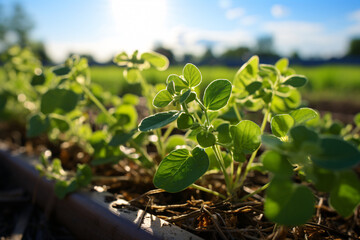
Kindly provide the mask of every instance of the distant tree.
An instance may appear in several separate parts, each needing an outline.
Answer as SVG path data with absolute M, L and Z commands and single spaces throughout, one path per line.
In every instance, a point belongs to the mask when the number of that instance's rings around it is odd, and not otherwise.
M 3 12 L 3 8 L 1 4 L 0 7 L 0 42 L 1 42 L 5 40 L 6 30 L 6 20 L 4 16 L 5 16 Z
M 350 43 L 349 49 L 347 55 L 350 56 L 358 56 L 356 57 L 360 56 L 360 38 L 355 38 L 351 40 Z
M 252 54 L 250 48 L 241 46 L 234 49 L 229 49 L 224 52 L 220 57 L 220 58 L 225 64 L 229 65 L 235 64 L 237 65 L 242 62 L 249 58 Z
M 184 63 L 194 63 L 194 65 L 197 61 L 196 58 L 193 54 L 187 53 L 185 55 L 184 53 L 183 62 Z
M 48 55 L 46 51 L 45 46 L 43 42 L 39 42 L 31 41 L 29 45 L 31 49 L 40 60 L 43 64 L 51 64 L 53 63 L 49 56 Z
M 160 44 L 159 46 L 155 47 L 154 51 L 158 53 L 162 54 L 168 58 L 170 65 L 172 65 L 176 64 L 176 61 L 173 53 L 172 50 L 166 48 L 161 46 Z
M 296 60 L 300 60 L 301 59 L 299 53 L 296 51 L 295 51 L 290 54 L 290 58 Z
M 202 65 L 215 65 L 217 63 L 217 59 L 214 55 L 212 51 L 211 47 L 207 47 L 207 48 L 203 56 L 201 57 L 200 58 L 199 64 Z
M 271 36 L 262 36 L 264 37 L 259 37 L 257 40 L 257 45 L 255 53 L 257 56 L 258 54 L 260 58 L 277 58 L 278 56 L 275 51 L 274 48 L 274 44 L 273 37 Z
M 21 47 L 25 47 L 29 42 L 29 35 L 30 31 L 34 28 L 34 23 L 25 11 L 21 5 L 17 3 L 14 6 L 13 12 L 11 17 L 10 17 L 8 26 L 8 30 L 13 32 L 16 34 L 18 43 Z

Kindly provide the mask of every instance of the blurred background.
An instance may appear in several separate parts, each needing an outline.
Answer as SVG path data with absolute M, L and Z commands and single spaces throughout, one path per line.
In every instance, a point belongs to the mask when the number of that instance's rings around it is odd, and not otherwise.
M 300 74 L 306 75 L 311 83 L 303 90 L 305 98 L 314 101 L 320 99 L 336 101 L 346 101 L 360 105 L 360 0 L 345 0 L 341 1 L 329 0 L 309 1 L 311 0 L 296 1 L 280 0 L 276 1 L 258 0 L 251 1 L 239 0 L 111 0 L 60 0 L 49 1 L 41 0 L 0 0 L 0 52 L 4 52 L 13 44 L 30 47 L 35 52 L 45 65 L 51 66 L 62 62 L 71 54 L 79 54 L 87 57 L 91 66 L 93 81 L 101 83 L 105 88 L 120 94 L 130 90 L 122 78 L 121 70 L 112 63 L 113 56 L 121 51 L 131 52 L 135 50 L 146 51 L 152 50 L 166 55 L 170 61 L 170 69 L 161 73 L 149 71 L 145 73 L 151 82 L 164 82 L 169 73 L 180 73 L 184 63 L 190 62 L 199 66 L 205 79 L 227 78 L 231 81 L 240 66 L 253 55 L 259 55 L 261 63 L 274 63 L 283 56 L 289 58 L 291 66 Z

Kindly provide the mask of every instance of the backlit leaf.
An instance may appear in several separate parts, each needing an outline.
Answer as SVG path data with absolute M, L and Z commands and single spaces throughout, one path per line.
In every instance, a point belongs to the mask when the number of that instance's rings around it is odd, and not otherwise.
M 330 193 L 330 197 L 329 201 L 331 206 L 341 215 L 344 217 L 348 217 L 351 216 L 356 208 L 360 203 L 360 182 L 358 176 L 354 172 L 349 170 L 350 171 L 345 171 L 340 173 L 334 187 Z
M 281 114 L 274 116 L 271 120 L 271 128 L 272 132 L 275 136 L 282 137 L 286 136 L 291 127 L 294 125 L 294 119 L 288 114 Z
M 165 107 L 169 105 L 173 99 L 171 94 L 170 94 L 168 90 L 165 89 L 158 92 L 153 101 L 153 105 L 156 107 Z
M 230 81 L 223 79 L 217 79 L 219 80 L 215 80 L 209 84 L 205 90 L 203 99 L 204 105 L 207 109 L 212 110 L 218 110 L 222 108 L 227 105 L 229 99 L 232 91 L 232 85 Z
M 260 146 L 261 142 L 261 130 L 259 126 L 255 123 L 249 120 L 244 120 L 239 122 L 236 126 L 231 126 L 230 130 L 233 139 L 234 147 L 234 153 L 242 154 L 241 153 L 247 154 L 251 153 L 257 149 Z
M 206 172 L 208 168 L 209 164 L 209 160 L 207 155 L 203 149 L 197 147 L 192 150 L 191 154 L 187 149 L 178 149 L 171 152 L 162 160 L 155 175 L 153 180 L 154 184 L 157 188 L 160 188 L 172 193 L 181 191 L 185 189 L 192 184 Z
M 353 145 L 339 138 L 331 137 L 325 137 L 320 140 L 320 145 L 322 152 L 318 154 L 312 156 L 312 159 L 315 164 L 326 169 L 335 170 L 340 170 L 350 168 L 360 163 L 360 153 L 358 149 Z
M 168 69 L 169 61 L 166 56 L 163 55 L 155 52 L 146 52 L 141 55 L 141 59 L 145 60 L 148 62 L 157 69 L 161 71 Z
M 289 85 L 298 88 L 296 87 L 300 87 L 304 86 L 307 82 L 307 78 L 305 76 L 301 75 L 292 75 L 288 77 L 284 80 L 283 84 L 285 85 Z
M 271 182 L 266 192 L 264 207 L 264 212 L 266 217 L 270 220 L 276 223 L 283 225 L 290 226 L 294 226 L 301 225 L 307 222 L 312 216 L 314 212 L 315 199 L 311 191 L 305 186 L 292 183 L 291 180 L 285 180 L 282 178 L 274 178 Z
M 189 63 L 187 64 L 186 64 L 183 70 L 183 75 L 185 79 L 186 79 L 189 84 L 189 87 L 194 87 L 198 86 L 201 82 L 202 80 L 202 76 L 200 70 L 194 65 Z
M 64 89 L 50 89 L 42 96 L 41 101 L 41 112 L 45 114 L 48 114 L 53 112 L 66 113 L 71 111 L 74 110 L 77 104 L 79 99 L 78 95 L 74 92 L 70 90 Z
M 163 112 L 152 115 L 142 120 L 140 124 L 139 125 L 139 130 L 142 131 L 148 131 L 163 127 L 172 122 L 176 120 L 179 116 L 181 112 L 177 111 L 169 111 L 167 112 Z
M 290 113 L 290 115 L 294 118 L 295 122 L 295 124 L 302 124 L 317 117 L 318 115 L 318 113 L 314 110 L 310 108 L 301 108 L 296 110 L 295 110 Z

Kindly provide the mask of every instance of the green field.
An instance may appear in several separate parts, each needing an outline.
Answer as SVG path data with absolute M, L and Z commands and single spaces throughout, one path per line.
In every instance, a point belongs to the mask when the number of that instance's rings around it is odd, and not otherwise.
M 309 83 L 301 90 L 306 98 L 317 100 L 321 99 L 338 100 L 351 99 L 360 102 L 360 66 L 338 65 L 325 65 L 321 66 L 310 67 L 298 66 L 292 66 L 298 74 L 303 74 L 309 79 Z M 93 81 L 100 84 L 106 89 L 114 93 L 122 94 L 126 92 L 139 93 L 140 86 L 127 84 L 122 75 L 122 70 L 115 66 L 95 66 L 91 68 L 91 75 Z M 206 86 L 209 81 L 216 79 L 227 79 L 232 80 L 238 68 L 233 68 L 218 66 L 201 66 L 199 68 L 203 76 L 203 86 Z M 148 70 L 144 71 L 145 78 L 151 83 L 164 83 L 168 75 L 173 74 L 181 74 L 182 68 L 181 66 L 171 67 L 164 72 L 160 72 L 155 70 Z

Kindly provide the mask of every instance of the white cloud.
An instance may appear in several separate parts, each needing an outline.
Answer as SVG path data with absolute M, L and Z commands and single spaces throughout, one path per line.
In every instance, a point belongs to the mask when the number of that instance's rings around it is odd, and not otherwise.
M 255 40 L 249 32 L 238 29 L 233 30 L 229 31 L 217 31 L 205 30 L 193 28 L 183 26 L 179 26 L 174 28 L 169 32 L 168 37 L 163 44 L 173 49 L 175 54 L 180 55 L 191 52 L 192 54 L 197 55 L 202 54 L 205 50 L 206 46 L 204 46 L 203 42 L 207 42 L 211 44 L 214 49 L 215 54 L 218 54 L 231 47 L 236 47 L 242 45 L 250 46 Z
M 246 11 L 242 8 L 233 8 L 226 11 L 226 18 L 230 20 L 238 19 L 239 18 L 243 16 L 244 16 L 245 12 Z
M 255 15 L 248 15 L 250 16 L 245 16 L 240 19 L 239 22 L 242 25 L 246 26 L 250 26 L 255 24 L 259 21 L 259 17 Z
M 348 15 L 349 20 L 360 22 L 360 9 L 357 10 L 352 12 Z
M 296 50 L 300 52 L 304 57 L 323 56 L 321 57 L 341 56 L 345 53 L 347 46 L 347 36 L 342 33 L 328 33 L 322 24 L 309 22 L 297 22 L 295 21 L 291 22 L 285 21 L 287 22 L 270 22 L 264 25 L 264 30 L 272 35 L 274 38 L 276 46 L 276 50 L 281 53 L 287 55 Z
M 227 9 L 231 7 L 232 3 L 232 1 L 230 0 L 219 0 L 219 6 L 224 9 Z
M 286 7 L 282 5 L 276 4 L 277 5 L 273 5 L 271 9 L 271 13 L 274 18 L 282 18 L 288 16 L 290 14 L 290 10 Z

